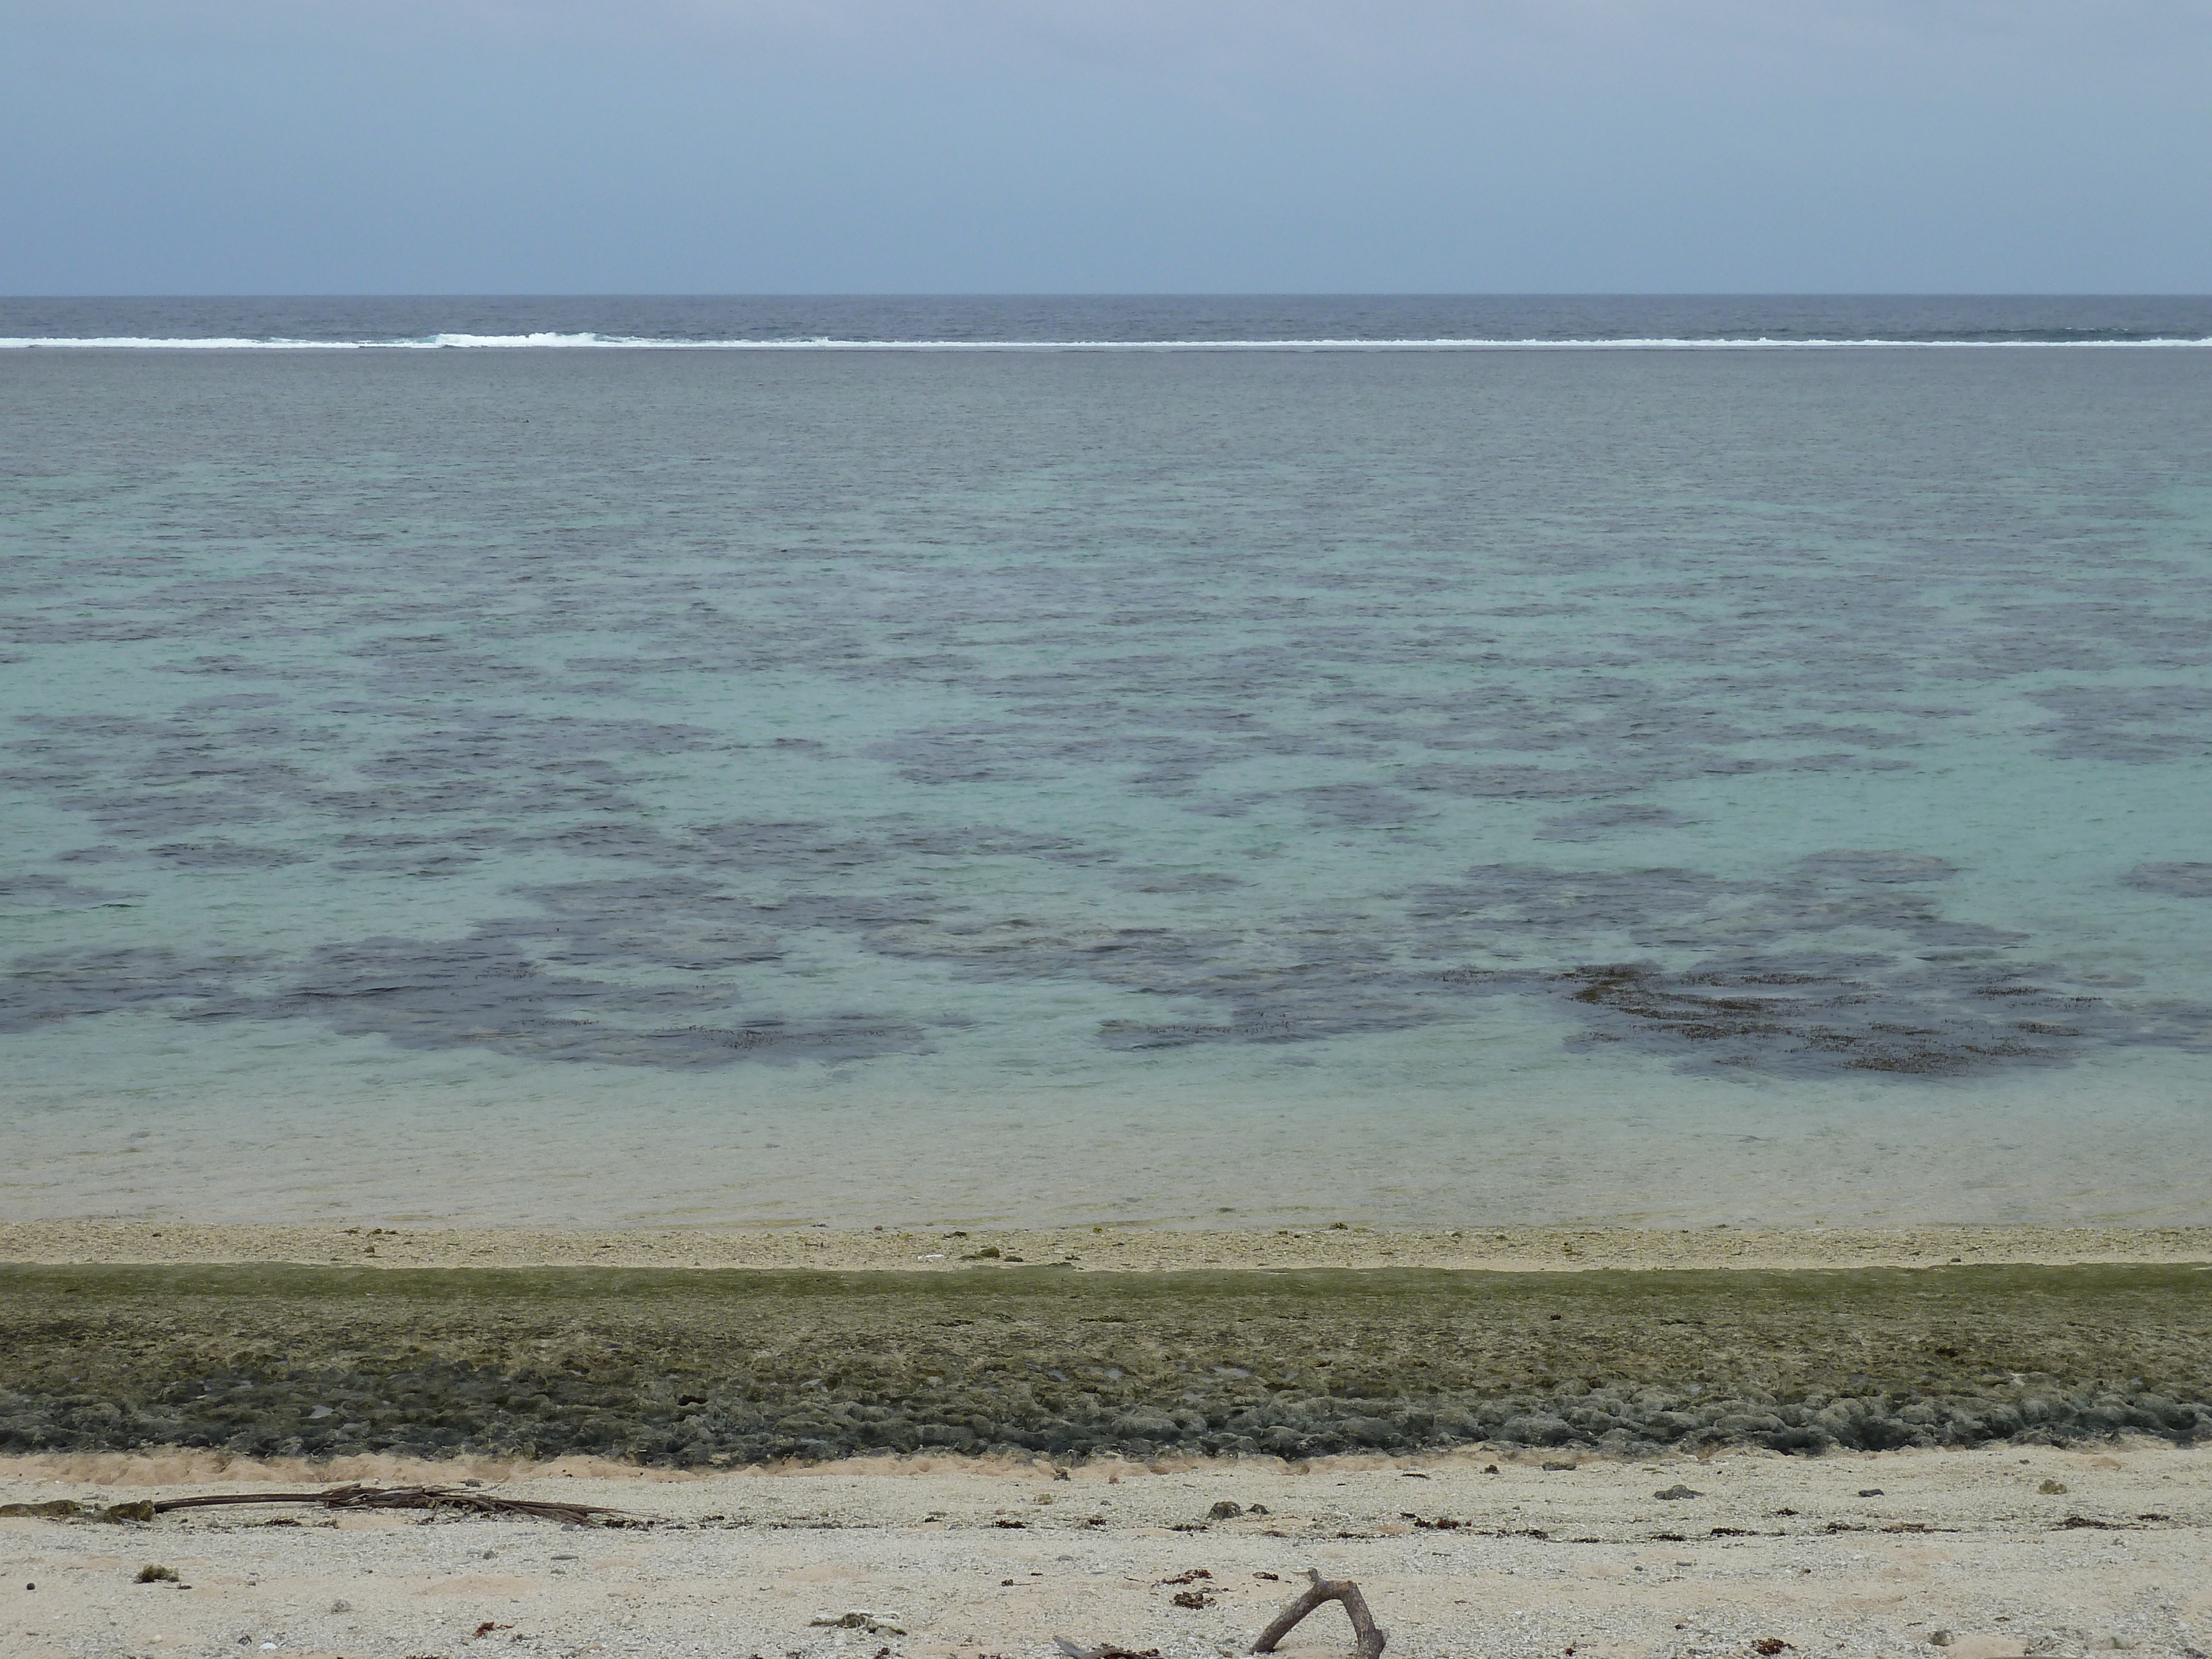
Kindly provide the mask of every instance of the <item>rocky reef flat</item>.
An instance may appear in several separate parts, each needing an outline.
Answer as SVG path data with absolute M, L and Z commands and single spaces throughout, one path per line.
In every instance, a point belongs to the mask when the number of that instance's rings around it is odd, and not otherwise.
M 966 1271 L 708 1267 L 393 1267 L 343 1262 L 0 1264 L 0 1451 L 54 1454 L 185 1446 L 244 1456 L 606 1456 L 648 1466 L 704 1468 L 933 1451 L 1083 1460 L 1266 1455 L 1285 1459 L 1467 1447 L 1638 1457 L 1735 1446 L 1795 1454 L 2014 1443 L 2066 1447 L 2132 1435 L 2185 1444 L 2212 1437 L 2212 1270 L 2182 1262 L 1542 1270 L 1414 1267 L 1088 1270 L 1014 1261 L 1003 1247 L 946 1239 L 935 1254 Z

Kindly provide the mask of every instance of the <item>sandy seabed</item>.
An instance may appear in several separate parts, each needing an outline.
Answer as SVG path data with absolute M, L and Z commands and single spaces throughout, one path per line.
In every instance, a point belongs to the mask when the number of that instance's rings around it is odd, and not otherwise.
M 691 1476 L 584 1462 L 536 1465 L 370 1460 L 315 1466 L 229 1462 L 205 1455 L 33 1456 L 0 1460 L 0 1504 L 303 1487 L 338 1479 L 477 1480 L 492 1491 L 612 1506 L 632 1523 L 618 1528 L 398 1513 L 328 1519 L 317 1509 L 240 1508 L 173 1512 L 147 1523 L 0 1518 L 0 1649 L 13 1659 L 239 1655 L 387 1659 L 501 1654 L 726 1659 L 1052 1659 L 1054 1636 L 1191 1659 L 1242 1652 L 1312 1570 L 1359 1583 L 1399 1656 L 1893 1655 L 1917 1650 L 1971 1658 L 2118 1650 L 2186 1659 L 2212 1646 L 2212 1452 L 2119 1444 L 2094 1452 L 2016 1447 L 1792 1458 L 1753 1452 L 1631 1462 L 1465 1453 L 1408 1459 L 1094 1462 L 1057 1475 L 1049 1462 L 917 1457 Z M 1282 1648 L 1302 1659 L 1350 1653 L 1349 1625 L 1324 1606 Z M 173 1569 L 179 1582 L 137 1582 L 147 1565 Z

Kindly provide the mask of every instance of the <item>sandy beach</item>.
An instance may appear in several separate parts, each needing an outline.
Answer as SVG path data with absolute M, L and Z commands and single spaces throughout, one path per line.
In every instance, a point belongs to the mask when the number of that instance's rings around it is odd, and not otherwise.
M 1965 1659 L 2117 1650 L 2188 1659 L 2212 1644 L 2212 1478 L 2205 1451 L 2133 1444 L 1786 1458 L 1765 1453 L 1623 1461 L 1486 1455 L 1316 1460 L 1298 1471 L 1275 1459 L 1091 1462 L 1058 1473 L 1048 1462 L 920 1457 L 695 1476 L 574 1462 L 358 1461 L 309 1468 L 191 1455 L 20 1457 L 0 1461 L 0 1504 L 106 1503 L 203 1492 L 297 1489 L 337 1480 L 482 1481 L 482 1490 L 605 1505 L 623 1512 L 620 1529 L 397 1513 L 328 1518 L 312 1508 L 192 1510 L 123 1525 L 27 1516 L 0 1517 L 0 1626 L 10 1659 L 274 1653 L 286 1659 L 457 1659 L 471 1653 L 829 1659 L 1052 1659 L 1054 1637 L 1191 1659 L 1241 1652 L 1312 1570 L 1360 1583 L 1396 1656 L 1893 1655 L 1936 1645 Z M 1304 1659 L 1350 1652 L 1349 1626 L 1323 1606 L 1282 1647 Z M 145 1565 L 172 1569 L 177 1582 L 137 1582 Z
M 2212 1648 L 2212 1309 L 2208 1231 L 2031 1228 L 1155 1231 L 470 1231 L 76 1222 L 0 1225 L 0 1505 L 78 1505 L 78 1513 L 0 1513 L 0 1644 L 10 1659 L 264 1653 L 322 1659 L 450 1659 L 491 1650 L 709 1659 L 1052 1659 L 1054 1637 L 1185 1659 L 1239 1652 L 1312 1570 L 1361 1583 L 1398 1656 L 1891 1654 L 1928 1644 L 1975 1659 L 2124 1649 L 2186 1659 Z M 613 1525 L 234 1507 L 104 1524 L 88 1511 L 148 1495 L 319 1488 L 344 1481 L 453 1483 L 606 1506 Z M 1349 1626 L 1324 1607 L 1283 1648 L 1309 1659 L 1350 1652 Z

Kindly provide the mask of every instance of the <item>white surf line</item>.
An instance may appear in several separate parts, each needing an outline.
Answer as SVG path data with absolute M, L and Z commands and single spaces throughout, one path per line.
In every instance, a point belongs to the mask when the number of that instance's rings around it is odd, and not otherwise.
M 683 340 L 578 333 L 520 335 L 442 334 L 416 338 L 330 340 L 219 337 L 0 337 L 0 349 L 39 350 L 422 351 L 429 350 L 549 349 L 999 353 L 1381 352 L 1573 351 L 2123 350 L 2212 348 L 2212 338 L 2161 337 L 2129 340 L 1917 340 L 1879 337 L 1785 339 L 1752 337 L 1521 338 L 1168 340 L 848 340 L 825 337 L 772 340 Z

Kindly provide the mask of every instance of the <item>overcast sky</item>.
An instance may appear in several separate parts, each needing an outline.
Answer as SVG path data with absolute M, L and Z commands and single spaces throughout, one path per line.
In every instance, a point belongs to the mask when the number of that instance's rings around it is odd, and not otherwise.
M 0 0 L 0 290 L 11 293 L 1789 291 L 2212 291 L 2212 0 Z

